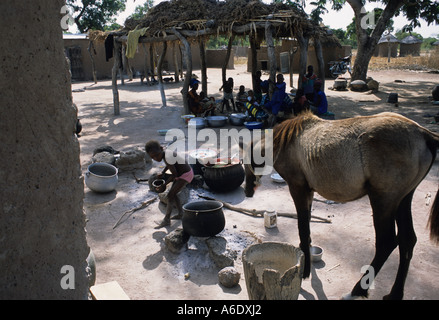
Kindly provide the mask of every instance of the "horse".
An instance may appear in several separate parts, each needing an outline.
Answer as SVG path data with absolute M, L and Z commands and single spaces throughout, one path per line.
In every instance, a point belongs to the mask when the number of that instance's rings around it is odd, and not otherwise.
M 403 299 L 404 285 L 413 251 L 417 239 L 413 227 L 411 212 L 412 198 L 416 188 L 428 173 L 434 162 L 439 144 L 439 136 L 405 117 L 395 113 L 381 113 L 376 115 L 337 120 L 322 120 L 308 111 L 296 117 L 286 120 L 273 128 L 272 140 L 264 137 L 257 141 L 251 141 L 246 150 L 250 160 L 245 163 L 246 182 L 244 190 L 247 197 L 252 197 L 261 177 L 254 169 L 266 166 L 253 161 L 255 153 L 264 154 L 265 150 L 271 150 L 273 154 L 273 167 L 287 183 L 297 211 L 300 248 L 304 252 L 305 260 L 303 278 L 309 277 L 311 268 L 310 253 L 311 240 L 310 227 L 310 215 L 314 191 L 325 198 L 338 202 L 346 202 L 353 201 L 367 195 L 371 204 L 375 234 L 375 255 L 370 265 L 376 276 L 394 248 L 399 247 L 400 261 L 395 281 L 390 293 L 383 299 Z M 439 244 L 439 191 L 433 203 L 429 217 L 430 239 Z M 365 273 L 347 296 L 348 298 L 368 297 L 368 286 L 361 280 L 369 274 Z M 397 226 L 397 235 L 395 229 L 395 221 Z

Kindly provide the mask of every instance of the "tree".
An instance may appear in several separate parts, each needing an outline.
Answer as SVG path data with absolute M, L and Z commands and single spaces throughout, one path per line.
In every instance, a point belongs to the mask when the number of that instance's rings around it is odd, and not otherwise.
M 354 64 L 352 76 L 352 80 L 366 80 L 367 74 L 368 66 L 376 46 L 383 33 L 388 27 L 392 17 L 397 16 L 402 13 L 406 16 L 409 22 L 405 29 L 410 30 L 420 25 L 418 18 L 423 18 L 429 25 L 433 23 L 439 23 L 439 10 L 438 1 L 424 0 L 419 1 L 411 0 L 386 0 L 380 1 L 386 5 L 379 18 L 375 22 L 374 28 L 370 34 L 368 32 L 368 25 L 367 21 L 370 17 L 363 6 L 363 0 L 344 0 L 353 8 L 355 19 L 355 25 L 358 47 L 357 55 Z M 369 0 L 376 3 L 379 0 Z M 333 0 L 339 3 L 341 0 Z
M 350 5 L 354 12 L 355 22 L 355 31 L 358 47 L 357 55 L 354 64 L 352 76 L 352 80 L 366 79 L 368 67 L 371 58 L 378 42 L 384 32 L 389 26 L 392 17 L 402 14 L 406 17 L 409 22 L 404 28 L 404 31 L 411 31 L 416 27 L 420 26 L 419 19 L 424 19 L 428 25 L 435 23 L 439 24 L 439 1 L 435 0 L 369 0 L 369 2 L 382 2 L 385 6 L 378 19 L 371 23 L 377 13 L 372 14 L 367 12 L 364 7 L 366 0 L 330 0 L 333 10 L 340 10 L 346 2 Z M 326 11 L 327 0 L 316 0 L 312 3 L 315 7 L 312 13 L 314 20 L 320 20 L 320 15 Z M 304 5 L 304 0 L 275 0 L 273 1 L 284 2 L 296 6 Z M 372 24 L 373 29 L 369 29 Z
M 136 6 L 134 13 L 128 18 L 130 18 L 138 20 L 142 18 L 148 11 L 148 10 L 154 6 L 153 0 L 146 0 L 146 2 L 142 5 L 140 5 Z
M 66 3 L 69 7 L 73 9 L 74 14 L 77 13 L 74 19 L 79 31 L 83 33 L 90 29 L 99 30 L 103 30 L 107 24 L 115 22 L 114 16 L 118 13 L 125 10 L 125 6 L 126 0 L 67 0 Z

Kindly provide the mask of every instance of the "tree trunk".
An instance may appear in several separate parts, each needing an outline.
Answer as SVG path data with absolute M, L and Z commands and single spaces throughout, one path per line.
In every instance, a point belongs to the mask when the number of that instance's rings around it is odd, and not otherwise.
M 191 80 L 192 72 L 192 61 L 191 48 L 189 43 L 186 38 L 182 36 L 180 32 L 173 28 L 172 30 L 173 32 L 179 39 L 183 44 L 185 48 L 186 67 L 187 67 L 186 73 L 182 90 L 181 91 L 183 98 L 184 110 L 186 114 L 190 113 L 188 102 L 187 98 L 189 85 Z
M 367 14 L 363 8 L 362 0 L 346 0 L 351 6 L 354 12 L 356 25 L 356 32 L 358 44 L 358 49 L 356 58 L 354 63 L 352 75 L 352 80 L 366 80 L 368 67 L 372 55 L 379 40 L 386 28 L 387 23 L 403 5 L 404 1 L 398 0 L 390 0 L 379 18 L 371 35 L 368 35 L 366 28 L 363 28 L 364 20 Z
M 163 85 L 162 68 L 163 62 L 165 58 L 167 49 L 167 43 L 165 40 L 163 43 L 163 48 L 162 53 L 159 59 L 158 66 L 158 77 L 159 87 L 161 95 L 162 101 L 162 107 L 166 107 L 166 98 Z

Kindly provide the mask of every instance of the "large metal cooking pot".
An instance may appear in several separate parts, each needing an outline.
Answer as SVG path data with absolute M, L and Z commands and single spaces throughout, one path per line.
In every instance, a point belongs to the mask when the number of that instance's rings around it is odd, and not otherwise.
M 229 192 L 234 190 L 238 188 L 244 181 L 245 177 L 245 173 L 242 164 L 238 158 L 234 159 L 226 158 L 217 158 L 216 163 L 207 165 L 202 168 L 205 184 L 211 189 L 217 192 Z
M 227 121 L 228 118 L 225 116 L 207 116 L 206 119 L 209 126 L 214 127 L 222 127 L 226 125 Z
M 194 172 L 194 174 L 203 175 L 202 166 L 207 164 L 210 163 L 215 163 L 216 159 L 218 155 L 217 151 L 212 149 L 198 149 L 191 151 L 188 156 L 190 160 L 191 166 Z
M 243 125 L 246 119 L 246 115 L 243 113 L 232 113 L 229 118 L 230 122 L 232 125 L 241 126 Z
M 202 129 L 206 127 L 207 123 L 205 118 L 201 117 L 195 117 L 191 119 L 190 119 L 188 123 L 188 127 L 191 128 L 191 127 L 197 129 Z
M 118 180 L 118 169 L 114 166 L 110 164 L 106 163 L 101 163 L 97 162 L 88 166 L 88 170 L 85 174 L 85 183 L 88 188 L 96 192 L 103 193 L 109 192 L 114 190 L 117 184 Z
M 195 201 L 187 203 L 183 206 L 183 211 L 182 224 L 184 232 L 192 236 L 201 237 L 209 237 L 214 236 L 223 230 L 225 225 L 225 218 L 222 209 L 223 205 L 221 202 L 212 200 L 203 200 L 199 201 Z

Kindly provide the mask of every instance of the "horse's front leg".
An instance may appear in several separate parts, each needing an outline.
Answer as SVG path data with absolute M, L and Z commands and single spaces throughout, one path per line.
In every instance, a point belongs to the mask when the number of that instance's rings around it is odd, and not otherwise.
M 308 188 L 300 187 L 295 186 L 290 188 L 290 193 L 294 201 L 297 212 L 300 243 L 300 248 L 303 252 L 305 257 L 305 263 L 303 275 L 303 279 L 309 277 L 311 270 L 311 263 L 310 248 L 311 244 L 310 229 L 310 223 L 311 209 L 314 192 Z

